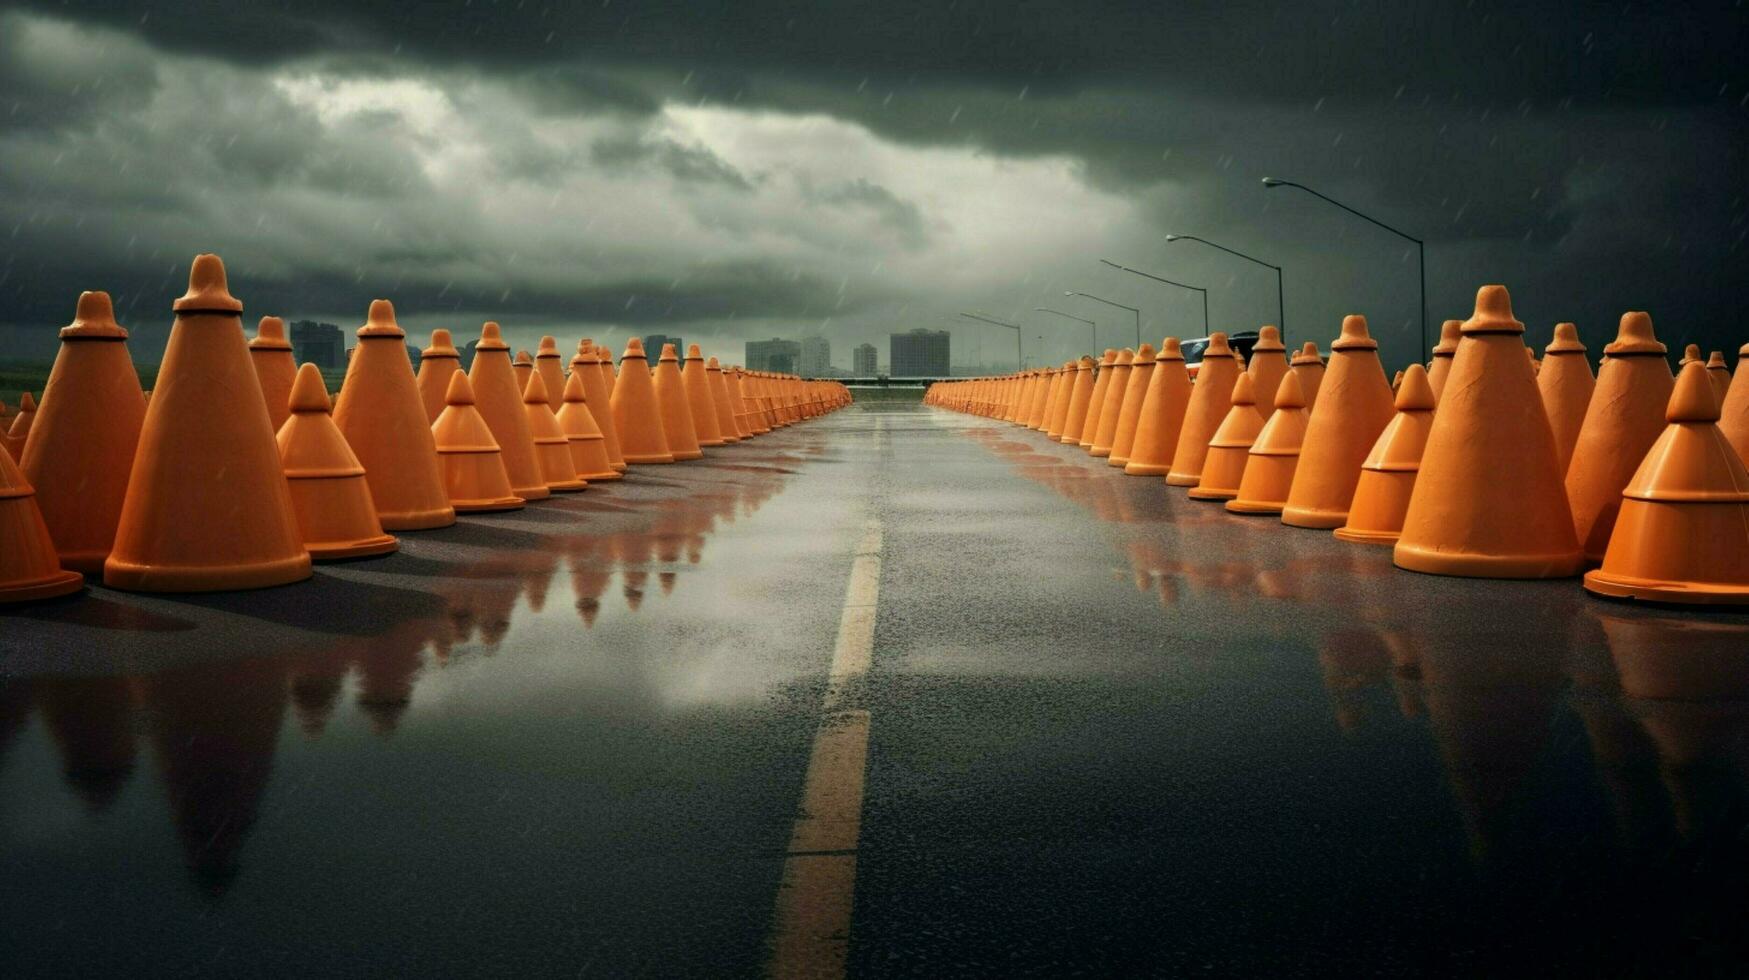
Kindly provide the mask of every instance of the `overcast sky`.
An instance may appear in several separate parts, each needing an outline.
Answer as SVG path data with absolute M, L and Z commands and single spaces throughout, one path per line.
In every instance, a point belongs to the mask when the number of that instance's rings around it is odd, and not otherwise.
M 622 344 L 630 334 L 674 332 L 736 362 L 744 339 L 825 335 L 843 368 L 855 344 L 916 326 L 943 327 L 962 309 L 1023 321 L 1028 360 L 1059 362 L 1089 347 L 1087 328 L 1032 310 L 1047 305 L 1099 320 L 1098 347 L 1134 344 L 1131 314 L 1061 295 L 1083 289 L 1142 309 L 1144 340 L 1204 333 L 1199 296 L 1100 266 L 1100 257 L 1208 288 L 1212 329 L 1243 330 L 1277 320 L 1273 272 L 1164 234 L 1197 234 L 1285 266 L 1287 339 L 1328 344 L 1345 313 L 1367 314 L 1393 367 L 1415 357 L 1419 316 L 1414 246 L 1291 188 L 1264 190 L 1261 176 L 1298 180 L 1425 240 L 1430 324 L 1469 314 L 1477 285 L 1505 282 L 1536 347 L 1569 318 L 1596 355 L 1625 309 L 1648 309 L 1664 341 L 1735 349 L 1747 340 L 1749 13 L 1741 3 L 1303 2 L 986 3 L 745 0 L 733 3 L 477 1 L 449 5 L 316 0 L 282 4 L 70 0 L 0 6 L 0 360 L 49 356 L 82 288 L 111 291 L 140 361 L 157 360 L 193 254 L 218 251 L 247 312 L 359 325 L 371 298 L 391 298 L 418 344 L 438 325 L 470 338 L 489 317 L 530 350 L 542 333 Z M 955 362 L 1014 363 L 1013 332 L 968 324 L 954 328 Z

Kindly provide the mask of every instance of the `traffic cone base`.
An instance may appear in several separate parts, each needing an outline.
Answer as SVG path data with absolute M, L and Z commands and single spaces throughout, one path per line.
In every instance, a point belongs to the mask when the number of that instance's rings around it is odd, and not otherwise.
M 508 477 L 503 475 L 502 461 L 491 455 L 480 453 L 450 453 L 443 456 L 446 486 L 451 495 L 452 504 L 457 513 L 480 513 L 521 510 L 527 504 L 524 499 L 509 491 Z M 503 492 L 495 494 L 482 493 L 481 488 L 495 485 L 501 475 L 504 481 Z
M 6 545 L 0 549 L 0 605 L 37 601 L 70 594 L 84 588 L 84 578 L 79 572 L 62 568 L 49 531 L 37 506 L 34 491 L 7 450 L 0 448 L 0 541 Z
M 1333 529 L 1333 534 L 1336 538 L 1353 543 L 1391 545 L 1400 537 L 1403 516 L 1407 511 L 1417 475 L 1414 471 L 1369 470 L 1363 470 L 1357 486 L 1354 503 L 1343 526 Z M 1395 525 L 1377 528 L 1373 525 Z

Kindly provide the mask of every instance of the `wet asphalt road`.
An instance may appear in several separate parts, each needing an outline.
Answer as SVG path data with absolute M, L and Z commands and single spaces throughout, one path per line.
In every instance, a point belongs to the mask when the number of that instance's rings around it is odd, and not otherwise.
M 857 543 L 875 526 L 883 541 L 871 665 L 853 694 L 870 719 L 847 968 L 851 976 L 1610 973 L 1742 976 L 1749 961 L 1749 620 L 1591 601 L 1575 582 L 1503 583 L 1431 578 L 1391 569 L 1388 553 L 1226 512 L 1009 425 L 882 401 L 514 513 L 405 537 L 396 557 L 320 568 L 314 583 L 254 593 L 172 599 L 103 591 L 0 616 L 0 974 L 17 975 L 756 975 L 768 960 L 784 856 L 796 821 Z

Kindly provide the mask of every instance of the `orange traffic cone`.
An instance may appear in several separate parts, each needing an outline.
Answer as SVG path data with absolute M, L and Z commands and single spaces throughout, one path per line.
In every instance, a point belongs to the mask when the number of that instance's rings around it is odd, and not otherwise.
M 729 383 L 731 398 L 735 405 L 738 424 L 747 430 L 750 437 L 768 433 L 771 429 L 764 423 L 762 414 L 759 410 L 751 376 L 742 366 L 737 365 L 733 368 L 731 377 L 726 379 Z
M 1193 391 L 1178 338 L 1164 338 L 1156 355 L 1137 423 L 1137 429 L 1129 458 L 1124 467 L 1125 475 L 1164 476 L 1170 471 Z
M 26 390 L 20 394 L 19 411 L 14 417 L 4 440 L 5 447 L 16 462 L 22 458 L 28 435 L 33 424 L 36 411 L 36 402 L 34 396 Z
M 523 399 L 525 388 L 518 385 L 508 345 L 503 339 L 497 322 L 486 322 L 469 375 L 477 411 L 486 421 L 501 452 L 505 468 L 510 478 L 512 492 L 525 500 L 541 500 L 550 495 L 529 425 Z
M 424 406 L 406 349 L 404 332 L 398 325 L 391 302 L 377 299 L 369 307 L 366 323 L 357 331 L 358 341 L 333 412 L 333 421 L 364 468 L 379 518 L 385 530 L 415 530 L 446 527 L 455 523 L 455 512 L 449 505 Z
M 314 364 L 306 363 L 299 370 L 288 398 L 288 420 L 278 431 L 277 443 L 303 543 L 314 560 L 338 560 L 387 554 L 398 549 L 397 539 L 383 532 L 365 476 L 365 471 L 330 416 L 331 404 L 321 373 Z
M 706 361 L 706 376 L 712 409 L 716 416 L 719 433 L 725 444 L 737 443 L 742 437 L 742 432 L 737 428 L 722 368 L 717 358 L 713 356 Z
M 1535 392 L 1535 380 L 1521 352 L 1523 324 L 1513 318 L 1507 289 L 1496 285 L 1479 289 L 1474 315 L 1465 323 L 1443 400 L 1436 412 L 1394 556 L 1397 566 L 1427 573 L 1490 578 L 1552 578 L 1575 574 L 1583 561 L 1558 467 L 1551 430 Z
M 62 568 L 49 531 L 38 508 L 34 491 L 7 450 L 0 449 L 0 605 L 46 599 L 73 593 L 84 587 L 83 578 L 79 572 Z
M 1705 365 L 1709 379 L 1716 397 L 1721 405 L 1727 395 L 1731 381 L 1731 376 L 1722 351 L 1716 350 L 1711 352 L 1708 360 Z
M 1314 341 L 1306 341 L 1299 352 L 1295 353 L 1290 362 L 1290 372 L 1299 377 L 1305 401 L 1308 417 L 1315 408 L 1317 397 L 1325 371 L 1325 363 Z
M 1436 402 L 1441 395 L 1460 340 L 1463 321 L 1449 318 L 1442 325 L 1440 338 L 1432 350 L 1432 359 L 1428 371 L 1428 380 L 1435 397 Z
M 446 397 L 446 407 L 431 427 L 450 502 L 457 512 L 472 513 L 521 509 L 525 501 L 513 492 L 499 446 L 488 424 L 476 408 L 474 393 L 467 374 L 457 370 L 452 374 Z
M 699 444 L 698 433 L 681 375 L 677 353 L 672 344 L 664 344 L 653 378 L 654 390 L 670 452 L 676 461 L 701 458 L 703 454 Z
M 570 363 L 574 374 L 581 370 L 586 398 L 591 412 L 603 435 L 610 463 L 616 472 L 623 473 L 627 466 L 620 444 L 611 406 L 612 376 L 611 353 L 606 349 L 585 341 L 579 344 L 579 353 Z
M 1126 397 L 1135 351 L 1125 348 L 1118 352 L 1116 359 L 1109 370 L 1111 376 L 1099 415 L 1099 421 L 1090 449 L 1091 455 L 1101 458 L 1108 458 L 1113 452 L 1123 401 Z
M 1264 417 L 1256 405 L 1251 377 L 1248 373 L 1239 375 L 1232 390 L 1229 412 L 1210 441 L 1198 485 L 1189 490 L 1189 498 L 1201 500 L 1229 500 L 1236 496 L 1245 470 L 1249 451 L 1264 423 Z
M 1589 362 L 1585 356 L 1586 348 L 1578 338 L 1575 324 L 1557 323 L 1553 340 L 1547 347 L 1541 369 L 1537 373 L 1538 390 L 1554 437 L 1559 471 L 1565 475 L 1596 383 Z
M 1052 405 L 1049 411 L 1046 429 L 1047 438 L 1053 442 L 1059 442 L 1067 425 L 1068 407 L 1073 398 L 1073 394 L 1079 367 L 1079 361 L 1068 361 L 1060 368 L 1058 374 L 1058 390 L 1052 401 Z
M 1396 413 L 1373 446 L 1362 468 L 1345 525 L 1333 531 L 1336 538 L 1356 543 L 1394 544 L 1400 535 L 1432 423 L 1435 403 L 1427 371 L 1418 364 L 1410 365 L 1395 398 Z
M 299 370 L 293 356 L 293 348 L 286 336 L 283 319 L 275 316 L 265 316 L 258 321 L 257 335 L 248 343 L 250 353 L 271 422 L 276 432 L 289 416 L 288 404 L 294 377 Z
M 1749 344 L 1745 344 L 1740 350 L 1736 369 L 1722 405 L 1719 427 L 1738 452 L 1739 456 L 1749 463 Z
M 1235 498 L 1227 502 L 1226 509 L 1232 513 L 1255 514 L 1277 514 L 1285 507 L 1308 423 L 1305 400 L 1297 374 L 1289 372 L 1278 385 L 1274 411 L 1267 420 L 1251 446 Z M 1205 465 L 1205 480 L 1209 470 Z
M 1095 363 L 1092 357 L 1084 355 L 1076 362 L 1073 386 L 1067 403 L 1059 441 L 1065 444 L 1078 445 L 1081 437 L 1081 428 L 1085 420 L 1095 383 L 1093 376 Z
M 515 355 L 512 365 L 518 393 L 526 391 L 528 382 L 534 371 L 534 363 L 531 353 L 525 350 L 520 350 Z
M 1586 590 L 1605 596 L 1690 604 L 1749 604 L 1749 469 L 1717 428 L 1720 407 L 1705 365 L 1696 359 L 1683 368 L 1666 412 L 1667 426 L 1623 492 L 1624 499 L 1601 567 L 1584 576 Z
M 416 378 L 416 384 L 427 418 L 427 425 L 433 422 L 445 407 L 450 375 L 460 370 L 459 352 L 454 346 L 450 331 L 443 329 L 434 329 L 431 335 L 430 345 L 422 350 L 420 363 Z
M 36 501 L 64 567 L 99 577 L 114 540 L 146 406 L 127 346 L 128 332 L 115 322 L 108 293 L 87 291 L 80 296 L 74 321 L 59 332 L 62 344 L 44 390 L 44 402 L 33 423 L 19 465 L 25 481 L 39 489 Z
M 716 415 L 715 402 L 711 394 L 708 373 L 698 344 L 689 345 L 684 368 L 681 373 L 682 388 L 686 395 L 689 411 L 693 419 L 695 436 L 701 447 L 720 446 L 726 443 Z
M 605 481 L 621 479 L 621 474 L 613 469 L 607 455 L 605 439 L 587 402 L 586 389 L 580 373 L 574 371 L 567 381 L 562 406 L 557 416 L 557 421 L 567 440 L 576 476 L 585 481 Z
M 1357 315 L 1345 316 L 1339 337 L 1333 342 L 1331 362 L 1322 384 L 1318 408 L 1311 413 L 1294 482 L 1281 517 L 1284 524 L 1308 528 L 1334 528 L 1344 525 L 1363 461 L 1393 414 L 1394 398 L 1377 354 L 1378 344 L 1369 335 L 1365 318 Z
M 1168 485 L 1193 487 L 1199 484 L 1210 441 L 1230 410 L 1233 386 L 1241 368 L 1227 341 L 1226 333 L 1214 332 L 1205 350 L 1176 443 L 1173 459 L 1165 481 Z
M 1675 385 L 1666 356 L 1667 348 L 1655 338 L 1650 317 L 1643 312 L 1630 312 L 1622 316 L 1617 339 L 1606 346 L 1595 386 L 1565 477 L 1565 487 L 1578 538 L 1588 562 L 1602 561 L 1627 483 L 1664 428 L 1664 413 Z
M 1081 448 L 1090 452 L 1093 447 L 1106 394 L 1110 388 L 1118 352 L 1114 349 L 1107 349 L 1098 363 L 1098 370 L 1090 394 L 1077 443 Z
M 1259 331 L 1259 337 L 1253 348 L 1247 372 L 1251 376 L 1253 391 L 1258 410 L 1267 421 L 1274 411 L 1277 390 L 1282 380 L 1291 369 L 1278 327 L 1264 324 Z
M 523 399 L 527 423 L 546 487 L 552 492 L 574 492 L 586 489 L 588 482 L 578 477 L 568 438 L 549 405 L 544 379 L 539 372 L 531 373 Z
M 565 383 L 564 365 L 554 337 L 544 335 L 540 340 L 535 357 L 535 370 L 541 377 L 549 396 L 549 409 L 556 414 L 562 408 Z
M 1679 362 L 1679 368 L 1684 367 L 1692 361 L 1702 361 L 1702 357 L 1701 350 L 1698 344 L 1690 343 L 1685 346 L 1684 352 L 1683 356 Z
M 1152 377 L 1156 353 L 1152 344 L 1142 343 L 1132 357 L 1130 375 L 1125 387 L 1125 393 L 1119 409 L 1118 423 L 1114 434 L 1108 466 L 1126 467 L 1134 446 L 1143 406 Z
M 612 389 L 611 413 L 618 431 L 625 459 L 630 464 L 655 464 L 676 462 L 669 449 L 662 416 L 640 339 L 631 337 L 622 356 L 618 378 Z
M 228 292 L 224 267 L 216 254 L 195 257 L 186 294 L 174 302 L 175 319 L 143 425 L 112 550 L 104 565 L 104 583 L 114 588 L 151 592 L 234 590 L 285 584 L 310 577 L 311 559 L 300 537 L 272 431 L 241 326 L 242 304 Z

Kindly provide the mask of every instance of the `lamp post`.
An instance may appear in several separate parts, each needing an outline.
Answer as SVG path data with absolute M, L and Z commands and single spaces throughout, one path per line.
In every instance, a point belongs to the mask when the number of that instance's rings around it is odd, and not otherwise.
M 1008 323 L 988 316 L 970 312 L 962 312 L 960 316 L 1011 329 L 1016 332 L 1017 355 L 1017 363 L 1023 363 L 1024 360 L 1021 355 L 1022 345 L 1021 327 L 1017 324 Z
M 1101 263 L 1116 269 L 1173 286 L 1196 291 L 1202 294 L 1204 318 L 1204 336 L 1209 333 L 1208 297 L 1206 288 L 1200 287 L 1171 280 L 1119 264 L 1106 259 L 1099 259 Z
M 1371 217 L 1302 184 L 1264 176 L 1262 182 L 1266 188 L 1293 187 L 1306 192 L 1417 245 L 1420 259 L 1420 296 L 1421 300 L 1420 323 L 1420 335 L 1422 351 L 1428 351 L 1427 312 L 1425 281 L 1425 248 L 1422 240 Z
M 1135 317 L 1136 348 L 1139 348 L 1141 343 L 1140 324 L 1140 313 L 1139 309 L 1091 294 L 1078 291 L 1065 291 L 1064 296 L 1069 297 L 1082 297 L 1114 307 L 1130 311 Z
M 1197 242 L 1274 270 L 1277 279 L 1278 291 L 1278 326 L 1285 335 L 1286 331 L 1281 267 L 1211 241 L 1196 236 L 1169 234 L 1165 236 L 1167 242 L 1182 241 Z
M 1097 325 L 1095 321 L 1070 314 L 1054 309 L 1039 307 L 1035 311 L 1048 313 L 1085 324 L 1090 327 L 1090 341 L 1093 349 L 1097 350 Z

